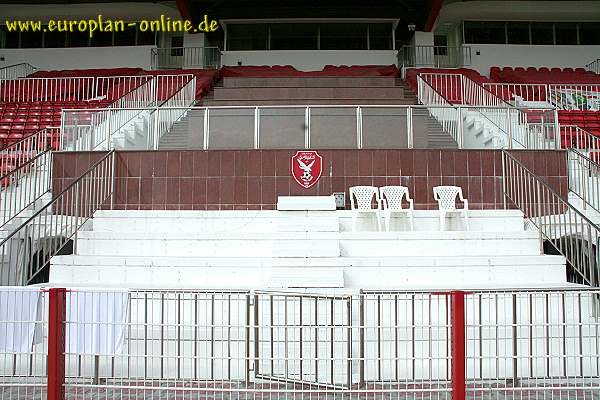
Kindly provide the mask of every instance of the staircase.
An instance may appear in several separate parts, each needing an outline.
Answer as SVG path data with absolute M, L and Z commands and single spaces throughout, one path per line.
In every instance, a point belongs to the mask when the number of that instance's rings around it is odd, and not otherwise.
M 52 257 L 50 272 L 50 284 L 102 284 L 132 287 L 277 288 L 311 287 L 346 288 L 407 288 L 439 286 L 449 287 L 550 286 L 566 285 L 564 257 L 540 255 L 538 231 L 525 230 L 523 214 L 514 210 L 470 210 L 470 230 L 464 230 L 462 218 L 448 218 L 446 231 L 439 231 L 439 213 L 433 210 L 417 210 L 414 216 L 414 232 L 409 229 L 408 217 L 397 216 L 392 219 L 390 232 L 377 232 L 374 216 L 359 217 L 356 232 L 352 231 L 352 212 L 343 211 L 97 211 L 93 220 L 93 229 L 79 232 L 77 254 Z
M 159 143 L 159 150 L 204 149 L 204 137 L 203 133 L 204 127 L 204 110 L 200 109 L 191 109 L 184 118 L 174 124 L 170 131 L 162 137 Z
M 279 78 L 224 78 L 202 101 L 203 106 L 224 106 L 299 105 L 324 105 L 331 104 L 366 105 L 372 104 L 383 105 L 417 105 L 417 100 L 414 94 L 402 80 L 391 77 L 372 77 L 368 78 L 326 78 L 324 82 L 322 78 L 292 78 L 283 80 Z M 179 149 L 204 149 L 204 110 L 198 109 L 189 111 L 187 115 L 174 125 L 170 132 L 161 139 L 159 146 L 160 150 Z M 442 130 L 441 126 L 424 108 L 413 108 L 414 135 L 413 148 L 458 148 L 457 144 L 452 137 Z M 236 111 L 236 118 L 240 118 L 238 124 L 233 124 L 233 129 L 239 129 L 241 135 L 248 135 L 248 131 L 254 129 L 254 110 L 250 108 Z M 399 119 L 394 122 L 384 121 L 379 125 L 377 134 L 392 137 L 399 131 L 405 132 L 406 128 L 397 126 Z M 348 116 L 339 115 L 339 127 L 347 123 Z M 298 116 L 290 117 L 289 126 L 298 122 Z M 328 85 L 341 85 L 338 87 L 319 87 L 317 83 L 324 83 Z M 286 128 L 286 121 L 278 120 L 282 130 Z M 217 117 L 213 116 L 211 121 L 224 121 L 223 117 Z M 363 136 L 369 135 L 369 131 L 364 131 Z M 296 147 L 288 142 L 287 146 Z

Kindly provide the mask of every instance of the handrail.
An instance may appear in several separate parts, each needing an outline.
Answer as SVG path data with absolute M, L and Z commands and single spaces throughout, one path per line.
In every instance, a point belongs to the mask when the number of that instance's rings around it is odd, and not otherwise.
M 577 282 L 595 287 L 600 285 L 600 276 L 597 263 L 598 247 L 600 235 L 600 228 L 572 205 L 562 196 L 530 170 L 527 166 L 508 151 L 502 150 L 503 194 L 506 208 L 506 201 L 509 200 L 515 207 L 523 212 L 525 217 L 539 230 L 540 251 L 543 251 L 544 242 L 548 243 L 566 259 L 571 268 Z
M 59 101 L 83 101 L 92 100 L 104 96 L 110 101 L 117 99 L 128 93 L 129 89 L 121 94 L 114 92 L 118 89 L 122 89 L 124 84 L 134 88 L 138 86 L 137 82 L 153 79 L 153 75 L 120 75 L 118 76 L 81 76 L 67 77 L 63 76 L 51 77 L 24 77 L 4 79 L 0 79 L 0 101 L 36 101 L 41 99 Z M 118 95 L 114 98 L 107 95 Z
M 0 159 L 7 153 L 17 153 L 21 154 L 25 148 L 29 149 L 33 147 L 39 150 L 43 150 L 52 144 L 48 140 L 48 130 L 59 129 L 56 127 L 47 127 L 36 131 L 16 141 L 6 145 L 0 149 Z
M 0 193 L 0 227 L 5 225 L 18 215 L 37 201 L 50 190 L 51 182 L 51 140 L 47 136 L 57 132 L 57 128 L 45 128 L 26 137 L 0 150 L 0 166 L 13 169 L 4 173 L 0 178 L 2 189 Z
M 260 106 L 191 106 L 193 83 L 188 83 L 186 91 L 190 88 L 189 97 L 178 98 L 179 106 L 164 104 L 159 107 L 160 122 L 176 121 L 172 118 L 162 119 L 170 114 L 195 112 L 197 117 L 203 121 L 198 127 L 199 140 L 195 143 L 205 149 L 216 148 L 246 149 L 251 148 L 269 148 L 263 134 L 281 125 L 284 130 L 287 118 L 303 118 L 306 122 L 315 112 L 327 114 L 329 109 L 344 110 L 343 114 L 332 114 L 335 118 L 344 119 L 356 127 L 356 136 L 341 146 L 352 145 L 347 148 L 381 148 L 381 140 L 374 139 L 377 135 L 371 136 L 370 124 L 374 123 L 382 114 L 380 110 L 386 110 L 391 113 L 385 124 L 397 124 L 389 127 L 390 137 L 387 146 L 397 148 L 421 148 L 427 143 L 424 135 L 413 136 L 413 127 L 422 126 L 423 118 L 439 113 L 446 113 L 438 119 L 444 130 L 455 140 L 463 141 L 462 130 L 457 110 L 464 116 L 468 111 L 506 111 L 506 107 L 481 107 L 466 105 L 455 107 L 437 95 L 438 104 L 421 97 L 425 105 L 387 105 L 383 104 L 335 105 L 331 104 L 325 105 L 311 104 Z M 94 147 L 89 143 L 97 143 L 90 134 L 90 120 L 81 124 L 85 115 L 109 111 L 105 109 L 83 109 L 71 110 L 65 109 L 67 117 L 62 136 L 63 143 L 77 143 L 77 146 L 63 146 L 63 150 L 106 150 L 103 146 Z M 134 136 L 131 129 L 128 135 L 133 140 L 125 142 L 121 141 L 122 135 L 116 144 L 117 149 L 131 149 L 142 150 L 155 148 L 153 138 L 148 139 L 148 134 L 153 134 L 156 107 L 130 107 L 112 111 L 131 111 L 142 112 L 143 117 L 136 123 L 140 128 Z M 312 124 L 308 123 L 294 129 L 301 130 L 291 138 L 290 146 L 295 147 L 316 145 L 322 132 Z M 224 122 L 231 123 L 231 118 L 239 118 L 240 136 L 229 136 L 230 144 L 219 139 L 225 137 L 218 134 Z M 540 132 L 550 135 L 547 131 L 539 130 L 529 133 L 528 143 L 536 143 L 534 133 L 541 137 Z M 457 143 L 465 148 L 484 148 L 482 143 Z M 293 116 L 275 112 L 275 110 L 294 110 Z M 535 148 L 546 149 L 555 147 L 537 144 Z M 301 142 L 294 141 L 299 137 L 303 138 Z M 242 138 L 242 142 L 236 142 L 237 138 Z M 71 136 L 79 138 L 72 141 Z M 380 132 L 385 135 L 387 131 Z
M 191 80 L 195 83 L 195 74 L 160 74 L 152 77 L 132 91 L 118 99 L 105 108 L 83 109 L 70 109 L 66 108 L 62 110 L 61 143 L 59 147 L 63 150 L 90 150 L 101 149 L 105 150 L 114 147 L 113 138 L 124 128 L 130 125 L 136 117 L 144 116 L 144 112 L 149 113 L 159 104 L 165 104 L 168 100 L 182 91 Z M 195 90 L 188 94 L 195 101 Z
M 148 138 L 147 149 L 152 149 L 157 150 L 160 140 L 167 132 L 171 130 L 172 126 L 185 115 L 195 103 L 196 77 L 191 75 L 190 80 L 179 90 L 174 93 L 166 100 L 154 109 L 148 117 L 149 119 L 152 114 L 152 134 L 148 133 Z M 178 106 L 183 108 L 172 109 L 173 106 Z
M 25 77 L 29 75 L 34 72 L 37 68 L 28 63 L 19 63 L 0 68 L 0 80 L 8 79 Z
M 0 183 L 3 187 L 0 193 L 0 228 L 7 224 L 51 190 L 51 187 L 52 149 L 47 149 L 33 157 L 27 162 L 12 170 L 0 177 Z
M 416 46 L 402 46 L 398 52 L 398 59 L 399 65 L 406 67 L 424 67 L 429 66 L 437 68 L 453 68 L 471 65 L 471 48 L 468 46 L 424 46 L 418 45 Z
M 600 74 L 600 58 L 598 58 L 585 66 L 585 68 L 589 71 L 593 72 L 597 74 Z
M 462 74 L 456 74 L 422 73 L 417 76 L 429 85 L 438 95 L 445 99 L 447 103 L 457 107 L 458 112 L 456 118 L 462 126 L 465 116 L 462 111 L 462 106 L 465 99 L 465 84 L 467 81 Z M 503 104 L 499 103 L 491 106 L 499 109 L 492 109 L 485 112 L 478 107 L 473 109 L 480 117 L 492 124 L 502 133 L 506 136 L 506 143 L 507 147 L 512 148 L 513 139 L 511 130 L 504 126 L 498 122 L 510 123 L 512 120 L 510 114 L 510 109 Z M 485 103 L 476 106 L 486 107 Z M 493 141 L 498 142 L 497 137 Z M 419 86 L 420 91 L 423 86 Z M 466 105 L 473 106 L 471 103 Z
M 144 130 L 153 129 L 149 126 L 156 117 L 155 110 L 171 106 L 189 106 L 194 104 L 195 96 L 196 78 L 194 74 L 161 74 L 148 81 L 133 92 L 121 98 L 110 107 L 86 110 L 82 109 L 62 109 L 61 150 L 85 150 L 108 149 L 125 145 L 114 144 L 115 138 L 124 143 L 128 140 L 125 136 L 124 128 L 131 126 L 132 121 L 139 117 L 144 126 Z M 148 141 L 146 137 L 138 141 L 134 136 L 133 141 L 141 143 L 136 147 L 145 149 Z M 158 126 L 155 121 L 152 126 Z M 154 133 L 146 136 L 154 136 Z
M 564 125 L 560 124 L 561 133 L 561 137 L 569 142 L 565 142 L 567 148 L 574 148 L 588 152 L 600 152 L 600 138 L 581 128 L 575 125 Z
M 169 69 L 202 68 L 212 68 L 216 69 L 220 68 L 221 64 L 220 58 L 221 54 L 219 47 L 215 46 L 209 46 L 205 47 L 181 47 L 151 48 L 151 62 L 153 70 L 162 69 Z
M 569 190 L 576 195 L 582 200 L 584 210 L 589 206 L 600 213 L 600 165 L 595 161 L 585 155 L 578 150 L 573 148 L 569 148 L 568 151 Z
M 17 67 L 15 66 L 28 66 L 32 68 L 37 68 L 35 67 L 29 63 L 25 62 L 21 62 L 21 63 L 14 64 L 2 67 L 0 67 L 0 71 L 5 69 Z
M 74 252 L 76 251 L 78 230 L 112 197 L 114 187 L 115 151 L 111 150 L 93 164 L 73 182 L 56 195 L 50 202 L 36 212 L 16 229 L 0 242 L 0 285 L 10 286 L 31 284 L 49 262 L 50 258 L 58 254 L 72 239 Z
M 449 134 L 457 143 L 459 148 L 463 148 L 464 136 L 461 121 L 460 111 L 453 105 L 424 79 L 419 74 L 417 77 L 418 90 L 417 95 L 419 102 L 427 107 L 431 115 L 442 125 L 442 129 Z M 448 108 L 437 108 L 431 106 L 440 106 L 440 104 Z
M 509 101 L 514 101 L 517 105 L 521 101 L 550 104 L 560 109 L 569 110 L 592 110 L 593 103 L 588 103 L 585 93 L 600 93 L 600 84 L 596 83 L 561 83 L 557 84 L 537 83 L 499 83 L 489 82 L 482 85 L 495 95 Z
M 430 85 L 450 102 L 456 105 L 460 110 L 467 105 L 475 107 L 474 109 L 482 119 L 486 120 L 503 134 L 505 141 L 505 146 L 509 148 L 515 147 L 543 149 L 552 148 L 560 148 L 559 137 L 556 133 L 559 129 L 557 112 L 555 108 L 538 108 L 525 110 L 508 103 L 501 97 L 497 96 L 482 85 L 461 74 L 433 73 L 420 74 Z M 530 122 L 543 115 L 545 123 L 540 124 Z

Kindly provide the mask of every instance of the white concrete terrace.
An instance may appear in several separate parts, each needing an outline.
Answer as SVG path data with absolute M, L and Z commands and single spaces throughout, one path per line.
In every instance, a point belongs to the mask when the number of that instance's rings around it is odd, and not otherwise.
M 351 210 L 334 211 L 97 211 L 91 229 L 79 231 L 77 255 L 56 256 L 51 260 L 50 285 L 103 285 L 129 287 L 230 288 L 313 288 L 378 289 L 490 287 L 560 287 L 566 285 L 565 259 L 561 256 L 541 255 L 537 231 L 525 230 L 523 214 L 515 210 L 473 210 L 469 212 L 470 230 L 464 230 L 462 217 L 448 217 L 447 231 L 440 232 L 438 212 L 434 210 L 415 210 L 415 231 L 410 231 L 407 216 L 393 216 L 390 232 L 377 232 L 374 215 L 360 216 L 357 231 L 351 232 Z

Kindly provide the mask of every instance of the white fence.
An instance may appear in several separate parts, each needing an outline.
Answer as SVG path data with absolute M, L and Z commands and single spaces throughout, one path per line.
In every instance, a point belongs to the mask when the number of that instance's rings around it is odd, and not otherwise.
M 538 84 L 516 83 L 484 83 L 483 86 L 493 94 L 507 101 L 514 101 L 517 105 L 532 106 L 547 104 L 565 110 L 600 111 L 600 84 Z
M 113 101 L 135 89 L 153 77 L 141 75 L 135 76 L 59 77 L 10 79 L 0 80 L 0 102 L 32 102 L 36 101 L 45 102 L 80 102 L 96 100 L 102 100 Z
M 162 140 L 170 138 L 165 133 L 179 127 L 190 142 L 182 148 L 209 149 L 283 149 L 306 148 L 428 148 L 430 135 L 448 135 L 449 147 L 470 148 L 493 148 L 474 141 L 473 127 L 460 123 L 475 112 L 492 115 L 504 112 L 507 116 L 507 108 L 460 106 L 430 104 L 414 106 L 398 105 L 310 105 L 211 107 L 168 107 L 112 110 L 116 112 L 138 112 L 140 128 L 135 135 L 125 129 L 118 131 L 112 130 L 112 137 L 126 133 L 131 140 L 111 143 L 111 148 L 124 149 L 158 149 Z M 62 132 L 63 149 L 87 151 L 103 149 L 106 142 L 90 134 L 101 132 L 90 128 L 90 123 L 79 123 L 87 111 L 75 110 L 66 112 L 65 121 L 69 121 Z M 514 131 L 512 135 L 514 143 L 522 142 L 541 149 L 556 148 L 555 123 L 551 112 L 547 119 L 526 131 Z M 504 145 L 508 146 L 508 135 L 502 132 Z M 100 113 L 108 111 L 100 109 L 93 112 Z
M 464 130 L 463 121 L 457 108 L 452 105 L 448 100 L 432 87 L 430 83 L 425 80 L 420 76 L 417 76 L 418 91 L 417 96 L 419 102 L 427 107 L 432 116 L 442 125 L 444 131 L 448 132 L 459 145 L 459 149 L 463 146 Z
M 114 185 L 114 152 L 109 152 L 92 165 L 89 169 L 58 193 L 53 193 L 52 199 L 36 210 L 21 223 L 11 230 L 0 242 L 0 285 L 23 286 L 48 281 L 49 265 L 50 258 L 66 248 L 76 252 L 77 233 L 86 221 L 93 217 L 94 212 L 103 207 L 110 207 Z M 50 152 L 40 154 L 39 158 L 50 156 Z M 34 192 L 30 188 L 26 188 L 28 195 L 32 196 Z M 49 177 L 41 182 L 51 184 Z M 51 167 L 50 159 L 45 166 Z
M 190 74 L 158 75 L 117 100 L 105 108 L 71 110 L 62 109 L 60 150 L 97 150 L 127 147 L 128 143 L 125 136 L 132 132 L 135 137 L 136 125 L 145 132 L 148 137 L 151 126 L 166 129 L 169 125 L 163 123 L 156 126 L 154 111 L 171 105 L 188 108 L 195 103 L 196 77 Z M 176 115 L 172 113 L 159 115 L 163 121 Z M 134 140 L 133 147 L 138 146 Z M 156 113 L 156 119 L 160 118 Z
M 148 134 L 147 149 L 157 149 L 161 138 L 170 131 L 174 124 L 186 116 L 189 111 L 190 107 L 194 104 L 196 88 L 196 78 L 190 77 L 189 81 L 181 86 L 179 84 L 180 89 L 169 98 L 162 102 L 159 107 L 153 110 L 149 117 L 152 122 L 151 130 Z
M 463 132 L 462 137 L 468 141 L 463 143 L 464 147 L 471 148 L 478 145 L 471 140 L 475 136 L 480 136 L 479 142 L 487 140 L 492 148 L 522 148 L 545 149 L 560 148 L 560 144 L 558 132 L 558 117 L 554 109 L 520 109 L 512 106 L 488 91 L 479 84 L 460 74 L 422 73 L 417 77 L 419 102 L 427 106 L 431 114 L 444 126 L 451 132 Z M 467 125 L 471 127 L 473 134 L 463 135 Z M 433 106 L 438 106 L 443 104 L 448 108 L 442 109 Z M 450 110 L 450 106 L 454 107 L 455 111 Z
M 65 388 L 66 396 L 163 398 L 170 395 L 218 398 L 326 398 L 376 399 L 401 396 L 440 399 L 461 398 L 460 394 L 475 398 L 530 396 L 549 399 L 594 399 L 600 385 L 600 337 L 598 291 L 586 290 L 546 290 L 447 292 L 368 291 L 357 294 L 334 294 L 284 293 L 257 291 L 149 290 L 53 289 L 3 289 L 0 297 L 0 392 L 5 400 L 26 394 L 29 398 L 44 398 L 47 389 Z M 51 340 L 51 333 L 58 333 L 63 340 Z
M 404 46 L 399 50 L 398 59 L 399 65 L 405 67 L 423 67 L 446 68 L 453 68 L 471 65 L 471 48 L 467 46 L 452 47 L 450 46 Z
M 574 125 L 560 125 L 561 132 L 561 136 L 563 143 L 563 148 L 572 148 L 577 149 L 591 157 L 598 162 L 600 153 L 600 138 Z
M 586 209 L 588 206 L 600 213 L 600 166 L 598 163 L 598 153 L 586 154 L 574 149 L 569 149 L 568 156 L 569 190 L 581 199 L 583 208 Z M 589 155 L 595 158 L 587 157 Z
M 0 178 L 0 227 L 4 226 L 50 191 L 51 187 L 51 172 L 52 166 L 51 145 L 53 138 L 57 137 L 59 133 L 58 128 L 45 128 L 5 148 L 0 151 L 0 162 L 6 171 Z

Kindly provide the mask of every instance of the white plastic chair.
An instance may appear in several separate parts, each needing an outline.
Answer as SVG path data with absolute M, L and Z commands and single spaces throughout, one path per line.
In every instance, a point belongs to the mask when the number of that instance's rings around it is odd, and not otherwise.
M 375 213 L 378 230 L 381 230 L 381 225 L 379 217 L 379 213 L 381 209 L 381 201 L 378 188 L 373 186 L 355 186 L 349 188 L 351 204 L 351 209 L 353 210 L 352 219 L 352 230 L 355 231 L 357 218 L 359 213 Z M 376 205 L 373 209 L 373 198 L 375 198 Z
M 451 213 L 462 213 L 464 216 L 466 229 L 469 230 L 468 211 L 468 200 L 463 198 L 462 188 L 457 186 L 437 186 L 433 188 L 434 199 L 438 202 L 438 204 L 440 215 L 440 230 L 445 230 L 445 224 L 446 214 Z M 456 197 L 459 196 L 459 200 L 463 202 L 463 209 L 456 209 Z
M 403 213 L 408 214 L 410 221 L 410 226 L 411 230 L 414 230 L 413 208 L 413 201 L 410 197 L 408 187 L 402 186 L 384 186 L 379 188 L 380 192 L 380 197 L 382 202 L 383 212 L 385 219 L 385 225 L 386 231 L 390 231 L 391 213 Z M 408 203 L 408 208 L 403 208 L 403 200 L 405 196 Z

